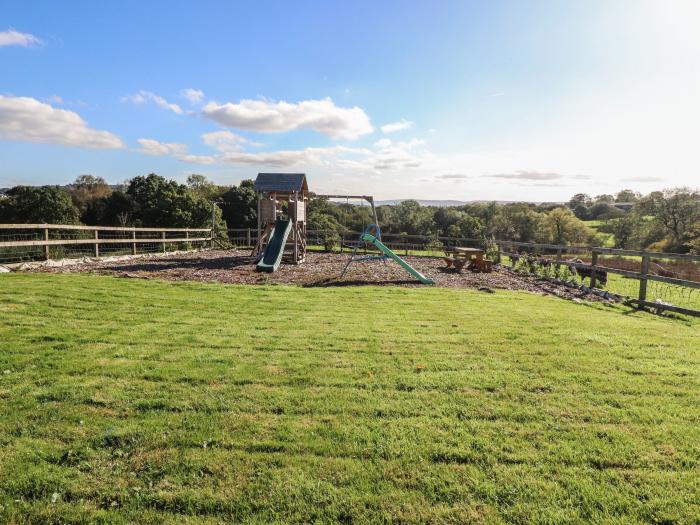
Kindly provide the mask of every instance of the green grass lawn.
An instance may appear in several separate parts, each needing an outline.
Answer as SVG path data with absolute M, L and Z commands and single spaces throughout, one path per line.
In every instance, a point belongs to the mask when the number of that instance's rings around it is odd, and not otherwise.
M 133 280 L 84 275 L 5 274 L 0 282 L 0 523 L 289 523 L 293 522 L 512 523 L 696 523 L 700 518 L 700 323 L 662 318 L 616 306 L 581 304 L 525 293 L 434 289 L 251 287 Z

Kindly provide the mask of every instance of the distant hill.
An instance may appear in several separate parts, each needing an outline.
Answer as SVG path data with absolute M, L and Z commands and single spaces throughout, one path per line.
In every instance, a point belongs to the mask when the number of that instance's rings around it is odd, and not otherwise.
M 495 200 L 497 201 L 485 200 L 459 201 L 460 200 L 435 200 L 413 199 L 389 199 L 391 200 L 378 201 L 374 204 L 378 206 L 387 205 L 396 205 L 408 200 L 414 200 L 422 206 L 451 207 L 456 206 L 461 206 L 469 204 L 486 204 L 491 202 L 495 202 L 502 205 L 518 203 L 545 204 L 563 205 L 563 202 L 550 202 L 528 201 L 515 201 Z
M 460 206 L 467 204 L 467 201 L 451 200 L 433 200 L 411 199 L 392 199 L 390 200 L 378 201 L 375 203 L 377 206 L 386 205 L 396 205 L 408 200 L 415 200 L 422 206 L 435 206 L 439 207 Z

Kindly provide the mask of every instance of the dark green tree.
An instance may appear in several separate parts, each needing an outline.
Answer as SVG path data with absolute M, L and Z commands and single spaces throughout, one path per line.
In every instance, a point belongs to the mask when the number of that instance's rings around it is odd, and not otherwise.
M 233 186 L 220 196 L 221 202 L 220 207 L 224 218 L 229 228 L 253 228 L 257 226 L 257 195 L 253 188 L 253 180 L 244 180 L 237 186 Z
M 39 223 L 64 224 L 75 224 L 79 222 L 79 210 L 73 203 L 70 196 L 66 190 L 58 186 L 41 186 L 37 187 L 27 186 L 16 186 L 8 191 L 5 198 L 0 201 L 0 222 L 9 223 L 22 223 L 26 224 Z

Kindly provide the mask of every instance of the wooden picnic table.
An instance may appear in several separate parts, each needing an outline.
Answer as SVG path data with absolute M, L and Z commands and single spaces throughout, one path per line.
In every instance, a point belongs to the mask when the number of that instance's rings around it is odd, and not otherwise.
M 450 256 L 450 255 L 456 258 L 464 258 L 468 260 L 475 259 L 479 260 L 483 260 L 484 256 L 484 251 L 478 248 L 462 247 L 455 247 L 445 250 L 446 255 Z
M 490 273 L 492 262 L 484 259 L 484 250 L 477 248 L 461 247 L 445 248 L 445 256 L 444 260 L 448 267 L 454 267 L 457 272 L 461 272 L 462 268 L 467 267 L 474 271 L 486 271 Z

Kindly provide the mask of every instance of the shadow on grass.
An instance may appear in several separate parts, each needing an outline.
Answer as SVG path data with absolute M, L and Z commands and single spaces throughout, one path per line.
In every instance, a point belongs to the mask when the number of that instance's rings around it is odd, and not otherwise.
M 349 280 L 338 280 L 338 278 L 329 278 L 318 281 L 303 283 L 301 286 L 305 288 L 339 287 L 362 286 L 371 286 L 412 285 L 418 285 L 419 283 L 414 280 Z

